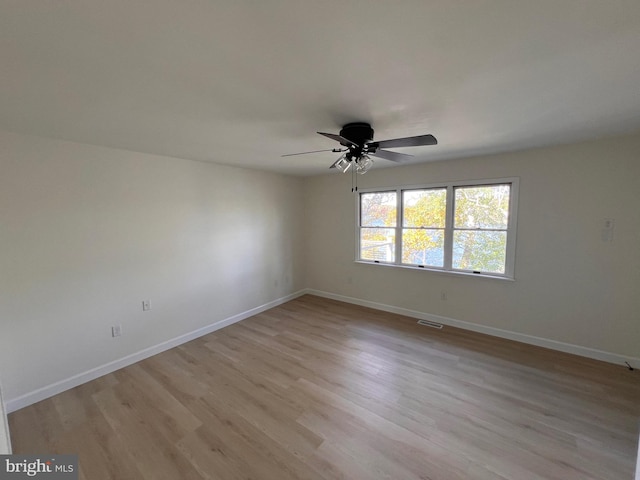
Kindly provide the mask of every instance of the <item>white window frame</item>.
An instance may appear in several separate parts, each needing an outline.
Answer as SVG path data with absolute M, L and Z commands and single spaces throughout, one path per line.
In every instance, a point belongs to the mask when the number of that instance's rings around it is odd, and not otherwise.
M 519 177 L 508 177 L 504 178 L 457 181 L 429 184 L 371 188 L 361 189 L 356 196 L 356 247 L 355 258 L 357 263 L 380 265 L 453 274 L 515 280 L 515 261 L 519 183 Z M 510 184 L 509 214 L 507 230 L 507 241 L 505 255 L 505 273 L 475 271 L 456 269 L 452 267 L 455 197 L 454 191 L 456 187 L 488 186 Z M 447 192 L 444 249 L 444 267 L 414 265 L 402 263 L 402 237 L 403 223 L 402 192 L 411 190 L 445 188 Z M 395 262 L 374 261 L 360 258 L 360 247 L 361 227 L 360 207 L 361 201 L 360 194 L 396 191 L 396 227 L 388 227 L 396 230 Z

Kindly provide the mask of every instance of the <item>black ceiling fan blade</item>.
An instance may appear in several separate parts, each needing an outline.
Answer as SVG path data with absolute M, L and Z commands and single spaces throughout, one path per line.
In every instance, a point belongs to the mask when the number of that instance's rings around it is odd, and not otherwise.
M 335 134 L 319 132 L 316 132 L 321 135 L 322 135 L 339 142 L 343 145 L 346 146 L 356 146 L 357 148 L 357 144 L 339 135 Z
M 407 160 L 413 156 L 411 155 L 383 150 L 379 149 L 372 153 L 368 153 L 370 155 L 392 161 L 397 162 L 401 162 Z
M 328 149 L 312 151 L 302 152 L 289 154 L 281 155 L 281 157 L 285 157 L 292 156 L 310 154 L 314 153 L 327 152 L 339 153 L 340 152 L 346 151 L 348 149 L 337 149 L 333 148 L 335 149 Z
M 432 135 L 428 134 L 429 135 L 424 135 L 412 137 L 399 138 L 395 139 L 385 140 L 378 142 L 372 142 L 371 145 L 380 148 L 408 147 L 417 146 L 435 145 L 438 143 L 436 138 Z

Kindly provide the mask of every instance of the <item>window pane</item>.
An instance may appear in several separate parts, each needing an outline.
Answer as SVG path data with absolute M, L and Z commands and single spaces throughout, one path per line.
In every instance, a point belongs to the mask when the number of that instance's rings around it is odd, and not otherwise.
M 455 231 L 453 238 L 453 268 L 457 269 L 487 272 L 490 273 L 505 273 L 505 262 L 507 233 L 503 231 Z
M 466 187 L 459 187 L 455 188 L 455 228 L 463 228 L 506 229 L 508 224 L 509 203 L 510 195 L 510 185 L 497 185 Z
M 396 192 L 376 192 L 374 193 L 364 193 L 360 195 L 360 225 L 364 227 L 395 227 L 397 224 L 396 205 Z
M 388 262 L 395 262 L 395 229 L 383 228 L 362 228 L 360 231 L 360 258 L 364 260 L 368 260 Z
M 438 189 L 409 190 L 403 191 L 403 227 L 434 228 L 445 228 L 446 204 L 446 189 L 440 188 Z
M 433 229 L 404 229 L 402 240 L 402 262 L 408 264 L 443 267 L 444 263 L 444 231 Z

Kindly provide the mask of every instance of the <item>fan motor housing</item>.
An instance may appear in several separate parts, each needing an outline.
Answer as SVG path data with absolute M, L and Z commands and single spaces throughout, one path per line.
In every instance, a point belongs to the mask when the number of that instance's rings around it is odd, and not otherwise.
M 373 140 L 374 132 L 369 123 L 359 122 L 345 124 L 340 132 L 340 136 L 347 139 L 361 147 L 362 147 L 368 142 Z

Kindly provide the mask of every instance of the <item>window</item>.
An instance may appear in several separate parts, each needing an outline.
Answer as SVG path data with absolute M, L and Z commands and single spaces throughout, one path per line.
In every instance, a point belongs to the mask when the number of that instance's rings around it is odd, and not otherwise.
M 360 229 L 360 259 L 365 260 L 395 262 L 395 245 L 397 218 L 397 210 L 396 191 L 386 192 L 364 193 L 360 195 L 361 202 Z
M 483 274 L 513 278 L 518 178 L 475 182 L 461 182 L 429 186 L 399 188 L 381 191 L 366 191 L 359 194 L 358 250 L 358 260 L 362 261 L 464 273 Z
M 446 224 L 446 198 L 447 190 L 443 188 L 411 190 L 402 191 L 402 217 L 403 221 L 402 240 L 402 263 L 406 264 L 439 267 L 444 267 L 445 228 Z
M 509 216 L 510 185 L 508 184 L 465 187 L 454 187 L 453 253 L 452 264 L 453 269 L 477 271 L 504 274 L 505 270 L 507 239 L 507 231 Z

